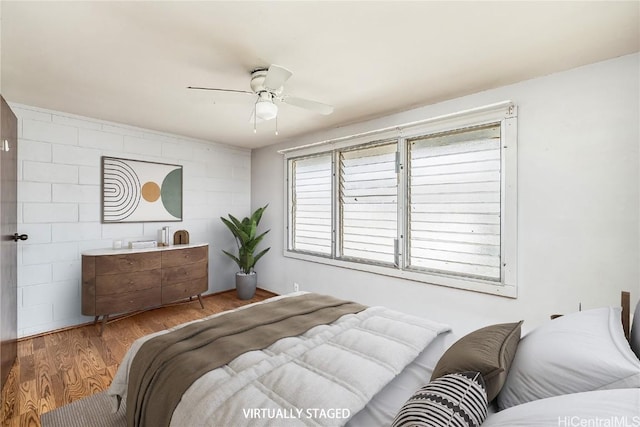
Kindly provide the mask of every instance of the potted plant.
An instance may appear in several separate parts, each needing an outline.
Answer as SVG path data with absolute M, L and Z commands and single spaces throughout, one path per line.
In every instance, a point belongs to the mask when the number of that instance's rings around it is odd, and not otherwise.
M 238 297 L 243 300 L 250 299 L 254 296 L 257 284 L 257 275 L 253 268 L 258 260 L 268 252 L 270 248 L 266 248 L 255 255 L 256 248 L 264 237 L 270 230 L 268 230 L 258 235 L 257 229 L 263 213 L 268 205 L 259 208 L 249 217 L 242 218 L 242 222 L 229 213 L 229 219 L 221 217 L 222 222 L 227 226 L 232 233 L 236 241 L 238 248 L 238 256 L 224 250 L 222 251 L 235 261 L 240 269 L 236 274 L 236 288 Z

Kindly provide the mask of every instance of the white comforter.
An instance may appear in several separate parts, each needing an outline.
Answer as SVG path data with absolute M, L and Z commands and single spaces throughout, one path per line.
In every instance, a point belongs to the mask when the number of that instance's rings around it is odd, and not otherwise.
M 372 307 L 358 314 L 344 316 L 332 324 L 315 327 L 301 336 L 282 339 L 264 350 L 245 353 L 228 364 L 203 376 L 188 389 L 174 413 L 171 422 L 171 426 L 210 426 L 275 425 L 279 426 L 316 425 L 334 426 L 343 424 L 359 410 L 440 334 L 449 331 L 448 326 L 381 307 Z M 129 365 L 138 348 L 149 336 L 137 341 L 128 352 L 109 390 L 110 395 L 125 396 Z

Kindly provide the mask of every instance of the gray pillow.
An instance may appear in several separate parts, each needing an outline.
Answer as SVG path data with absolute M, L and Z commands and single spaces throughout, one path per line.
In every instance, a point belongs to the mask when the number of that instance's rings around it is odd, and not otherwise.
M 472 371 L 481 373 L 486 384 L 487 396 L 489 403 L 497 396 L 505 382 L 511 363 L 515 355 L 520 338 L 522 321 L 516 323 L 498 324 L 485 327 L 472 332 L 455 342 L 443 355 L 438 362 L 432 375 L 432 380 L 448 374 L 459 372 Z
M 391 427 L 479 427 L 487 417 L 487 399 L 484 381 L 479 372 L 462 372 L 464 373 L 449 374 L 434 380 L 420 389 L 405 403 L 396 416 Z

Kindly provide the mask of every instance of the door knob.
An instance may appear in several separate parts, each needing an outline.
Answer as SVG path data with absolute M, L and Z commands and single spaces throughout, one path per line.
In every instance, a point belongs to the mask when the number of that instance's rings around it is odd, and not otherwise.
M 28 239 L 28 235 L 27 234 L 23 234 L 19 235 L 20 234 L 16 233 L 13 236 L 13 240 L 17 242 L 19 240 L 23 240 L 23 241 Z

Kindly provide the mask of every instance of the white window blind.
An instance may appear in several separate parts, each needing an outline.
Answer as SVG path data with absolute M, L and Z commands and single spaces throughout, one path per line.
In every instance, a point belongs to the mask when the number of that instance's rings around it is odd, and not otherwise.
M 330 154 L 291 160 L 290 170 L 291 176 L 291 194 L 290 198 L 291 220 L 290 224 L 291 230 L 290 249 L 294 250 L 328 255 L 332 254 L 332 163 Z
M 496 124 L 421 137 L 409 141 L 409 251 L 408 264 L 410 268 L 484 279 L 499 282 L 501 278 L 500 256 L 501 228 L 501 126 Z
M 339 200 L 341 217 L 340 248 L 340 257 L 351 258 L 394 265 L 396 256 L 395 243 L 397 236 L 397 217 L 398 177 L 396 171 L 396 162 L 397 142 L 394 141 L 340 152 L 340 196 Z

